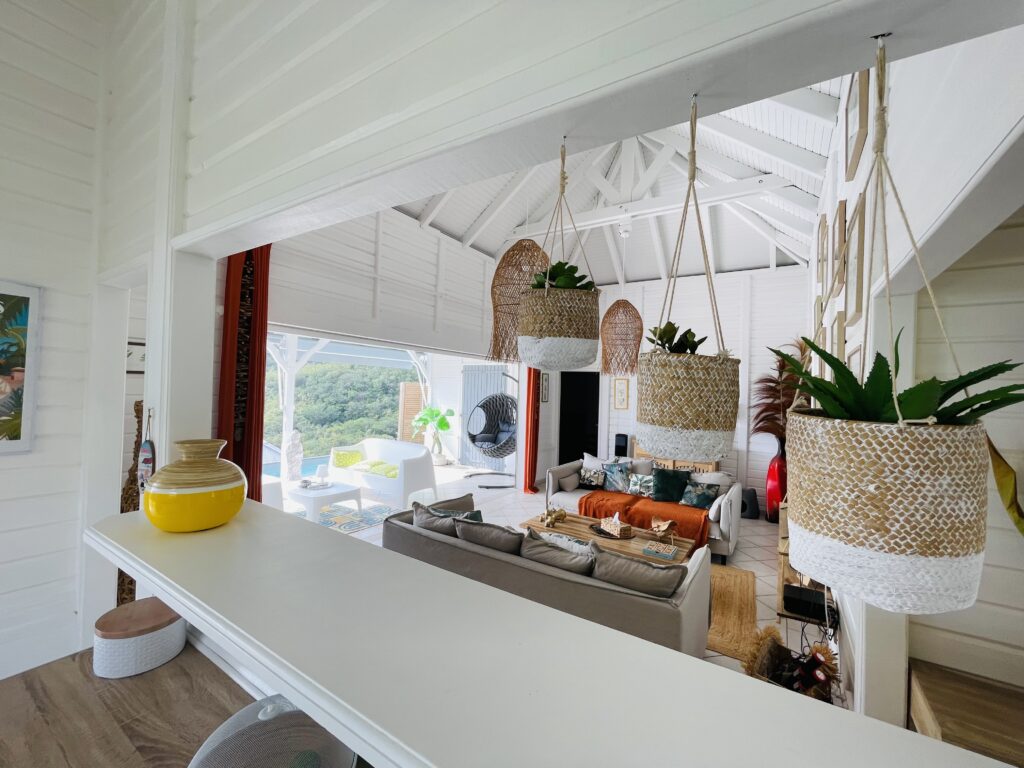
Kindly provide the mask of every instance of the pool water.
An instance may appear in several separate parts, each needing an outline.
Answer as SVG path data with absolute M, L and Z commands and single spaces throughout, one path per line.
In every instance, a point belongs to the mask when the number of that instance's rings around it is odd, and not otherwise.
M 320 464 L 329 464 L 329 456 L 321 456 L 304 458 L 301 467 L 301 477 L 314 477 L 317 469 Z M 262 474 L 275 477 L 280 477 L 280 462 L 262 464 Z

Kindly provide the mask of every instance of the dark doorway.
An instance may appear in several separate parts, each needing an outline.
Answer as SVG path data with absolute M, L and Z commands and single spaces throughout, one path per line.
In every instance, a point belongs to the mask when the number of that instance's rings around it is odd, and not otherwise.
M 579 460 L 585 452 L 598 456 L 599 382 L 599 374 L 595 372 L 562 372 L 560 382 L 559 451 L 559 464 Z

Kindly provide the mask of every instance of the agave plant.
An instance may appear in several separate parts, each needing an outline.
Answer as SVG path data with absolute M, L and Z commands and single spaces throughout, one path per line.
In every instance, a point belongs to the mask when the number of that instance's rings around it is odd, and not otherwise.
M 801 361 L 779 350 L 770 350 L 786 362 L 789 371 L 800 379 L 797 390 L 815 399 L 828 418 L 889 423 L 899 421 L 893 398 L 892 381 L 899 372 L 899 334 L 895 340 L 892 367 L 884 356 L 876 354 L 871 370 L 863 385 L 843 362 L 803 337 L 803 342 L 821 358 L 834 374 L 834 382 L 811 375 Z M 964 425 L 973 423 L 983 416 L 1005 407 L 1024 401 L 1024 383 L 1000 387 L 949 402 L 956 396 L 988 379 L 1005 374 L 1021 365 L 1004 361 L 980 368 L 948 381 L 932 378 L 922 381 L 899 393 L 896 397 L 903 419 L 922 420 L 933 417 L 940 424 Z
M 800 382 L 799 376 L 791 371 L 785 358 L 776 355 L 773 371 L 758 378 L 754 384 L 752 404 L 754 411 L 751 427 L 751 434 L 769 434 L 775 437 L 782 443 L 785 439 L 787 415 L 797 394 L 797 386 Z M 797 359 L 804 360 L 808 354 L 808 349 L 803 340 L 799 339 L 790 345 L 796 352 Z
M 681 354 L 695 354 L 701 344 L 707 340 L 707 336 L 697 339 L 691 328 L 679 336 L 679 329 L 677 325 L 670 321 L 663 325 L 654 327 L 648 330 L 651 335 L 646 339 L 657 347 L 667 352 Z
M 593 290 L 595 286 L 594 282 L 585 275 L 579 275 L 577 265 L 571 265 L 564 261 L 560 261 L 550 266 L 548 272 L 535 273 L 531 288 L 537 289 L 552 288 L 566 289 Z

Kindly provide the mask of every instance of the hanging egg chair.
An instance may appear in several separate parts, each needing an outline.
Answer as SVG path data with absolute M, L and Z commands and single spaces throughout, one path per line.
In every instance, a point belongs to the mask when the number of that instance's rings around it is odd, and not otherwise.
M 517 342 L 521 295 L 531 284 L 535 274 L 547 270 L 550 263 L 549 258 L 540 245 L 532 239 L 520 239 L 507 249 L 501 258 L 493 276 L 490 290 L 493 316 L 491 340 L 487 359 L 503 362 L 519 362 Z
M 540 280 L 541 287 L 529 287 L 521 294 L 517 344 L 519 357 L 527 366 L 547 371 L 563 371 L 584 368 L 594 363 L 597 357 L 599 333 L 599 290 L 590 283 L 588 287 L 558 287 L 563 283 L 574 286 L 586 277 L 577 275 L 577 268 L 562 262 L 555 266 L 565 269 L 565 276 L 553 280 L 551 267 L 534 277 Z M 565 169 L 566 148 L 563 143 L 560 153 L 561 162 L 559 182 L 559 192 L 544 241 L 545 246 L 550 236 L 563 239 L 562 252 L 564 257 L 564 209 L 569 215 L 569 221 L 588 269 L 589 264 L 565 198 L 567 175 Z
M 608 308 L 601 323 L 600 332 L 602 362 L 601 373 L 610 375 L 633 376 L 637 370 L 639 350 L 643 336 L 643 322 L 640 314 L 633 304 L 626 300 L 618 299 Z
M 726 457 L 732 451 L 739 401 L 739 360 L 731 357 L 725 348 L 696 189 L 696 97 L 691 104 L 690 127 L 689 181 L 659 321 L 659 328 L 667 320 L 673 301 L 687 217 L 692 203 L 697 224 L 718 351 L 716 355 L 672 352 L 656 349 L 639 355 L 637 369 L 637 442 L 649 455 L 700 462 L 714 462 Z
M 516 399 L 505 393 L 495 393 L 486 397 L 476 405 L 467 422 L 467 439 L 485 456 L 492 458 L 505 458 L 516 451 L 516 431 L 518 406 Z M 474 426 L 482 418 L 484 423 L 477 431 L 473 431 Z

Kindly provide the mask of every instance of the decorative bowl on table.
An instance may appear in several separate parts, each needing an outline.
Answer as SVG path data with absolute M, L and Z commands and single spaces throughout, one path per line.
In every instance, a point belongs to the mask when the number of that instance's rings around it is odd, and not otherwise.
M 233 463 L 218 456 L 227 442 L 217 439 L 178 440 L 175 444 L 183 458 L 161 468 L 150 479 L 145 489 L 143 507 L 147 518 L 159 529 L 170 532 L 189 532 L 209 529 L 225 524 L 240 511 L 247 493 L 247 481 L 241 469 Z

